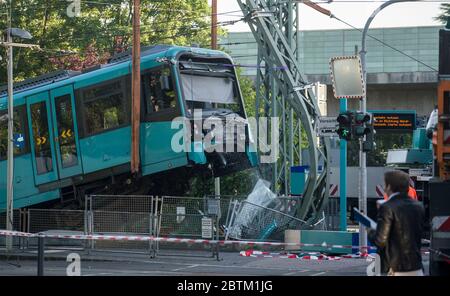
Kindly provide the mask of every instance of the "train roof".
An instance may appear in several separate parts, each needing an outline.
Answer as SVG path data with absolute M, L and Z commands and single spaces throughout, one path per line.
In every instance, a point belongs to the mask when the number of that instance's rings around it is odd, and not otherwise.
M 14 100 L 16 100 L 17 94 L 31 95 L 32 93 L 37 92 L 44 91 L 53 84 L 58 83 L 62 83 L 66 80 L 72 80 L 66 83 L 74 82 L 73 79 L 81 78 L 80 76 L 88 75 L 97 70 L 108 68 L 125 67 L 131 60 L 131 49 L 122 53 L 117 54 L 108 60 L 108 63 L 85 69 L 81 71 L 60 70 L 24 80 L 20 82 L 14 83 Z M 223 57 L 229 57 L 226 53 L 208 49 L 167 45 L 157 45 L 153 46 L 145 46 L 141 47 L 141 61 L 144 61 L 156 56 L 157 57 L 163 54 L 165 57 L 172 58 L 176 57 L 181 52 L 191 52 L 204 55 L 219 55 Z M 6 108 L 7 85 L 2 85 L 0 88 L 0 109 Z

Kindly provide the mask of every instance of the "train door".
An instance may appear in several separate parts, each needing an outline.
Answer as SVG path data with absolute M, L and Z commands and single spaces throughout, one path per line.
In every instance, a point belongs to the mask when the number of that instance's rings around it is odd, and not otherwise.
M 31 149 L 33 160 L 33 167 L 35 179 L 35 184 L 38 185 L 58 180 L 58 175 L 56 166 L 55 149 L 53 143 L 52 123 L 51 118 L 50 104 L 48 92 L 43 92 L 27 98 L 27 110 L 30 134 Z
M 80 174 L 82 173 L 82 164 L 79 151 L 79 141 L 75 111 L 73 89 L 71 85 L 55 89 L 50 91 L 50 100 L 53 112 L 52 111 L 52 116 L 54 139 L 58 171 L 61 179 Z

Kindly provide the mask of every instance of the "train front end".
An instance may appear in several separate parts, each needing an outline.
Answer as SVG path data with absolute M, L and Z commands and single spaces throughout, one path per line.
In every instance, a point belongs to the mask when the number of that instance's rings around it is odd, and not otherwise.
M 257 166 L 258 160 L 255 140 L 252 133 L 243 103 L 243 99 L 234 65 L 231 59 L 227 54 L 217 51 L 204 50 L 198 49 L 178 56 L 176 65 L 179 91 L 182 95 L 184 119 L 189 123 L 185 126 L 185 143 L 188 149 L 189 162 L 195 166 L 206 167 L 212 171 L 214 177 L 219 177 Z

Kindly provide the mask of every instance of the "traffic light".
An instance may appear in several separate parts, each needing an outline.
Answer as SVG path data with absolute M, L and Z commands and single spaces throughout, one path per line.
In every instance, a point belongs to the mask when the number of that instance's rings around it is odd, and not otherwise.
M 354 121 L 355 121 L 354 126 L 354 137 L 359 138 L 363 137 L 371 132 L 371 128 L 366 124 L 369 124 L 371 120 L 371 116 L 369 113 L 359 112 L 355 112 Z
M 374 129 L 373 123 L 374 119 L 372 119 L 372 121 L 368 126 L 368 127 L 370 130 L 370 132 L 366 135 L 366 139 L 363 143 L 363 152 L 368 152 L 372 151 L 377 148 L 376 147 L 375 136 L 376 132 Z
M 341 113 L 337 118 L 338 124 L 339 122 L 339 127 L 336 132 L 339 136 L 340 139 L 343 139 L 349 141 L 352 139 L 353 121 L 353 113 L 349 111 L 350 112 Z
M 354 134 L 355 138 L 363 138 L 365 135 L 365 140 L 363 141 L 362 148 L 363 152 L 368 152 L 375 149 L 375 138 L 374 140 L 375 132 L 373 124 L 375 120 L 371 114 L 363 112 L 355 112 Z

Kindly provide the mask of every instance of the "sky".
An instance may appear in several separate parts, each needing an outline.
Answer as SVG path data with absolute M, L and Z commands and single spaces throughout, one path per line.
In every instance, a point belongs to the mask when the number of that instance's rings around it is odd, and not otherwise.
M 445 2 L 450 3 L 450 0 L 444 0 L 437 2 L 438 0 L 427 0 L 414 3 L 397 3 L 382 10 L 371 24 L 370 28 L 391 27 L 430 26 L 441 24 L 432 19 L 440 13 L 439 7 L 441 3 Z M 319 4 L 324 8 L 330 10 L 335 16 L 357 27 L 362 28 L 371 13 L 383 3 L 379 0 L 334 0 L 335 3 L 328 4 L 324 3 Z M 301 5 L 300 18 L 300 30 L 307 30 L 336 29 L 345 29 L 350 27 L 334 19 L 332 19 L 320 13 L 305 5 Z M 241 10 L 236 0 L 218 0 L 218 14 L 222 13 Z M 225 27 L 231 32 L 249 31 L 248 25 L 242 21 L 234 25 Z M 240 12 L 235 12 L 227 16 L 223 15 L 219 15 L 219 22 L 239 19 L 243 14 Z M 317 0 L 314 2 L 320 2 L 325 0 Z

